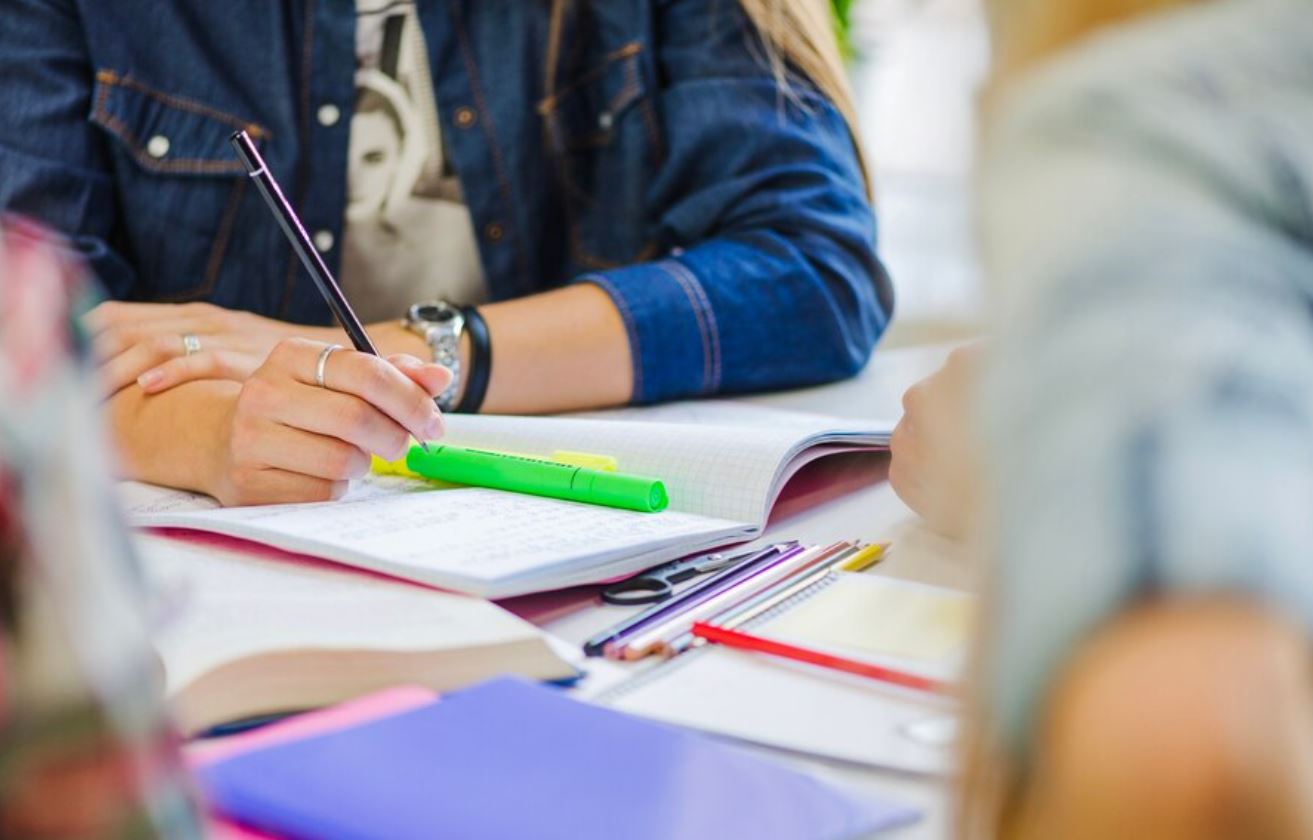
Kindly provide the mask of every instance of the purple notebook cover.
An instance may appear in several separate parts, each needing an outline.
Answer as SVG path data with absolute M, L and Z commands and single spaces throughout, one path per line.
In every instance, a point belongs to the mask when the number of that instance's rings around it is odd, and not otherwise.
M 455 693 L 411 711 L 337 732 L 253 751 L 220 762 L 201 771 L 202 784 L 214 809 L 245 824 L 280 836 L 318 840 L 407 840 L 411 838 L 533 838 L 555 840 L 753 837 L 757 840 L 820 840 L 856 837 L 918 820 L 915 809 L 845 795 L 804 774 L 698 735 L 572 700 L 555 690 L 506 677 Z

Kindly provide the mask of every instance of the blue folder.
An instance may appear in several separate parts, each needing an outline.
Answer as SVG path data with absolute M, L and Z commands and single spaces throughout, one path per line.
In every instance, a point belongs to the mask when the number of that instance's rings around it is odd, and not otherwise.
M 840 840 L 915 821 L 920 815 L 912 809 L 845 795 L 808 776 L 705 737 L 572 700 L 556 690 L 513 679 L 498 679 L 445 697 L 415 710 L 330 734 L 250 752 L 204 769 L 201 784 L 218 812 L 250 826 L 287 837 L 326 840 L 407 840 L 411 838 L 534 838 L 538 840 L 752 838 L 756 840 Z

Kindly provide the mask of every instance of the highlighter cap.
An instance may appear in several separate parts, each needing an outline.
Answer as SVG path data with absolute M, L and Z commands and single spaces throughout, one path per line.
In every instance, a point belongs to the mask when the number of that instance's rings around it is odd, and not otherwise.
M 584 475 L 590 499 L 593 503 L 650 513 L 663 511 L 669 506 L 667 490 L 661 480 L 619 473 L 590 471 Z

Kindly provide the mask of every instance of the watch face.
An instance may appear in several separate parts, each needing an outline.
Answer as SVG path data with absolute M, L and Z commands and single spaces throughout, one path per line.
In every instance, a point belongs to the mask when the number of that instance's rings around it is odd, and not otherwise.
M 449 306 L 433 304 L 423 304 L 415 307 L 414 316 L 416 320 L 427 323 L 440 324 L 450 322 L 460 315 L 456 309 Z

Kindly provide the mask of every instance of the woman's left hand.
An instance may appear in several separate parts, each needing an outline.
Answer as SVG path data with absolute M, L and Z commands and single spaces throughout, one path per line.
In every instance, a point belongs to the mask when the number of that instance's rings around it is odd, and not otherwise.
M 344 333 L 334 328 L 297 325 L 203 303 L 169 304 L 109 302 L 100 304 L 87 315 L 84 322 L 90 334 L 106 392 L 109 396 L 136 382 L 146 393 L 159 393 L 191 380 L 206 379 L 244 381 L 263 364 L 270 352 L 282 339 L 299 337 L 328 342 L 345 342 Z M 190 355 L 187 336 L 195 337 Z

